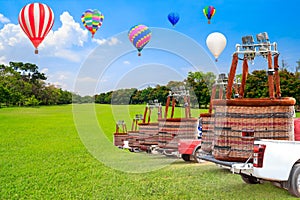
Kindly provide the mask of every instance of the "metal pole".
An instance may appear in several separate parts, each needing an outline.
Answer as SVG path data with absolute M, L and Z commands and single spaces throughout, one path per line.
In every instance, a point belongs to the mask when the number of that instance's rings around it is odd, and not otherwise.
M 273 71 L 272 62 L 272 56 L 270 51 L 268 54 L 268 79 L 269 93 L 270 99 L 274 99 L 274 80 L 273 73 L 272 69 Z

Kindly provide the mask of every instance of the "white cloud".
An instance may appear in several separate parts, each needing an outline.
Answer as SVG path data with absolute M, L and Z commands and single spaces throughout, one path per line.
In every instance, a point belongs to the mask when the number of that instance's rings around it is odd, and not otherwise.
M 61 48 L 63 49 L 58 49 L 52 54 L 56 57 L 66 59 L 73 62 L 80 62 L 82 59 L 82 55 L 80 55 L 80 52 L 77 52 L 69 49 L 65 49 Z
M 128 61 L 124 61 L 123 64 L 128 65 L 131 63 Z
M 9 19 L 4 16 L 4 15 L 0 13 L 0 22 L 3 23 L 8 23 L 11 21 Z
M 42 68 L 40 72 L 46 74 L 48 73 L 49 69 L 47 68 L 43 68 L 43 70 Z
M 45 68 L 41 70 L 48 73 L 45 75 L 47 76 L 47 80 L 46 82 L 50 84 L 63 89 L 64 90 L 68 90 L 70 91 L 73 86 L 76 73 L 68 71 L 52 71 L 50 68 L 48 71 L 48 68 Z
M 81 52 L 87 52 L 88 54 L 89 49 L 83 48 L 84 44 L 88 39 L 88 31 L 81 27 L 79 23 L 74 20 L 73 17 L 67 12 L 65 12 L 60 15 L 60 20 L 62 25 L 56 30 L 51 30 L 45 38 L 45 39 L 39 46 L 39 54 L 42 54 L 48 57 L 59 58 L 73 62 L 80 63 L 83 59 L 86 54 Z M 2 29 L 0 29 L 0 54 L 2 57 L 1 62 L 8 62 L 12 60 L 30 60 L 36 56 L 33 54 L 34 48 L 30 40 L 23 31 L 17 23 L 17 25 L 10 23 L 4 25 Z M 0 14 L 0 19 L 3 18 Z
M 112 38 L 106 39 L 93 39 L 93 41 L 100 45 L 102 45 L 109 44 L 107 45 L 112 46 L 120 43 L 122 42 L 117 39 L 118 38 L 113 37 Z
M 8 65 L 8 63 L 6 61 L 6 57 L 4 56 L 0 56 L 0 64 Z
M 21 33 L 21 29 L 18 25 L 12 24 L 6 24 L 0 31 L 0 50 L 6 50 L 4 49 L 8 46 L 12 47 L 16 46 L 21 43 L 23 43 L 27 40 L 26 36 L 22 31 Z
M 87 82 L 92 83 L 96 83 L 97 81 L 98 80 L 91 77 L 81 77 L 83 78 L 78 78 L 77 80 L 78 82 L 82 82 L 89 83 Z
M 68 12 L 65 12 L 60 15 L 60 20 L 62 24 L 62 26 L 56 31 L 50 31 L 45 39 L 43 44 L 46 46 L 51 46 L 51 47 L 55 46 L 56 49 L 63 48 L 69 48 L 73 46 L 73 45 L 82 47 L 85 41 L 86 42 L 88 38 L 88 31 L 81 28 L 79 23 L 75 22 L 73 18 Z
M 61 74 L 58 76 L 58 80 L 67 80 L 68 78 L 65 74 Z

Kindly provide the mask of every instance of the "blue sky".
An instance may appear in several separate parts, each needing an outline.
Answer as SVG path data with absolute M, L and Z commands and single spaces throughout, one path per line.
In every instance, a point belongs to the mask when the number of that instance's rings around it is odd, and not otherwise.
M 300 60 L 300 13 L 296 11 L 300 6 L 300 1 L 294 0 L 287 1 L 277 0 L 254 0 L 250 1 L 232 0 L 147 0 L 133 0 L 129 1 L 113 0 L 109 1 L 93 0 L 78 1 L 74 0 L 46 1 L 38 1 L 50 6 L 54 12 L 55 20 L 53 28 L 39 48 L 39 54 L 35 55 L 33 46 L 18 25 L 18 15 L 23 6 L 33 1 L 11 0 L 0 0 L 0 64 L 7 64 L 11 61 L 28 62 L 37 64 L 40 70 L 45 73 L 50 83 L 58 85 L 64 89 L 77 92 L 81 94 L 92 94 L 111 90 L 123 87 L 134 87 L 141 88 L 147 85 L 163 84 L 171 80 L 182 80 L 188 71 L 199 70 L 228 73 L 230 67 L 232 55 L 235 50 L 235 45 L 241 42 L 241 37 L 245 35 L 255 35 L 261 32 L 268 32 L 271 42 L 277 42 L 280 55 L 280 65 L 283 58 L 290 71 L 295 71 L 296 61 Z M 137 24 L 146 24 L 153 32 L 151 40 L 142 52 L 142 56 L 138 57 L 134 48 L 126 37 L 129 28 Z M 94 39 L 81 23 L 81 14 L 88 9 L 99 9 L 105 16 L 102 27 L 96 32 Z M 205 44 L 206 37 L 213 32 L 221 32 L 227 37 L 227 45 L 216 63 Z M 201 10 L 207 5 L 213 5 L 216 9 L 216 13 L 209 25 Z M 173 28 L 167 19 L 167 15 L 171 12 L 178 12 L 180 16 L 178 24 Z M 261 58 L 257 58 L 254 65 L 250 65 L 250 70 L 267 68 L 266 62 Z M 129 84 L 130 80 L 137 80 L 138 78 L 145 81 L 133 81 Z M 84 84 L 84 88 L 77 87 Z M 195 43 L 199 46 L 194 48 Z M 177 48 L 182 48 L 182 52 Z M 93 56 L 101 54 L 103 56 Z

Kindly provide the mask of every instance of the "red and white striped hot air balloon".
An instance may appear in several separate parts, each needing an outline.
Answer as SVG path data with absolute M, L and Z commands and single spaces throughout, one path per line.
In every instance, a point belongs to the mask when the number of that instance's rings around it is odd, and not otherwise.
M 44 39 L 48 33 L 51 29 L 54 23 L 54 15 L 52 9 L 48 6 L 42 3 L 32 3 L 23 7 L 20 12 L 18 20 L 20 25 L 22 29 L 31 41 L 35 48 L 36 48 L 35 51 L 36 55 L 38 53 L 38 49 L 37 49 L 39 45 Z

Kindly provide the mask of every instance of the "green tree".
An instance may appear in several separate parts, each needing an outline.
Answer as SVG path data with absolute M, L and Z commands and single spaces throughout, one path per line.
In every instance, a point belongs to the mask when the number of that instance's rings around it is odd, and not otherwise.
M 186 80 L 188 85 L 190 86 L 192 91 L 191 94 L 191 101 L 194 105 L 198 103 L 199 109 L 203 104 L 206 108 L 209 105 L 212 87 L 213 83 L 215 82 L 216 76 L 211 72 L 203 73 L 205 72 L 189 72 Z
M 68 91 L 65 91 L 61 89 L 59 89 L 60 94 L 59 97 L 58 104 L 71 104 L 72 102 L 72 93 Z
M 269 96 L 268 83 L 268 78 L 266 70 L 255 70 L 251 73 L 249 73 L 247 79 L 245 89 L 245 97 L 248 98 L 254 98 L 267 97 Z

